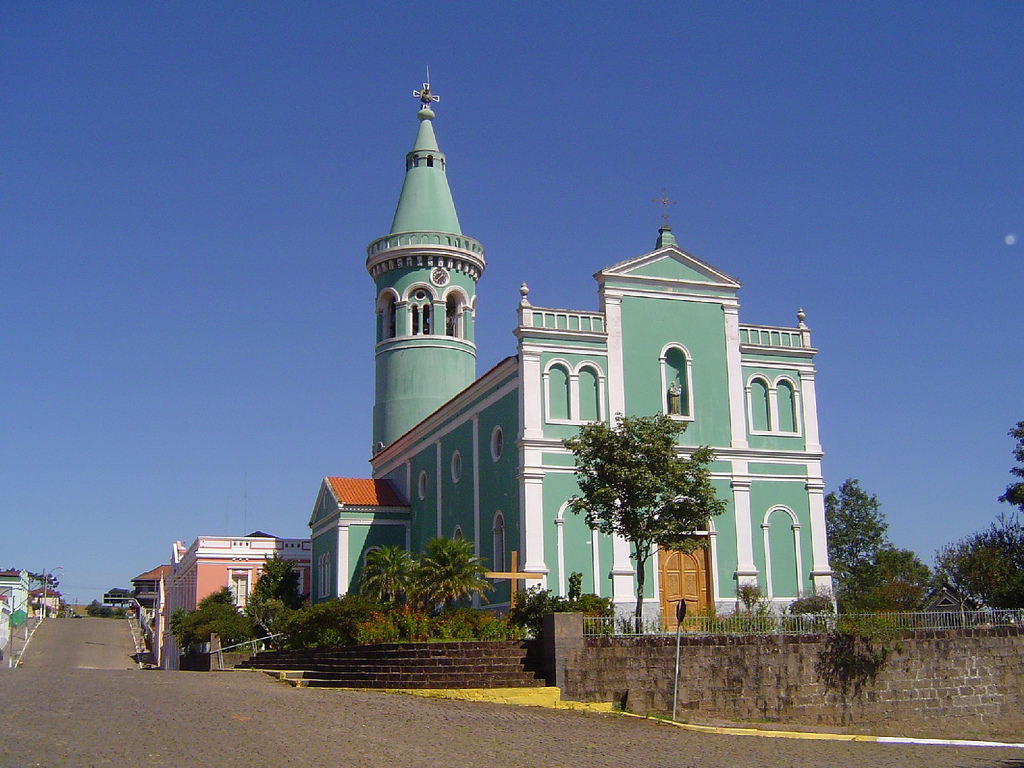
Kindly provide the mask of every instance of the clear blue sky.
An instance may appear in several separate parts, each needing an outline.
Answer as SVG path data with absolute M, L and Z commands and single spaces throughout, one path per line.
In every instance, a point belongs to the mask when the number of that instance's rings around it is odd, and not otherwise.
M 488 249 L 477 314 L 479 371 L 514 351 L 515 308 L 524 279 L 536 305 L 596 309 L 595 270 L 652 249 L 661 213 L 651 200 L 668 188 L 674 232 L 683 248 L 741 280 L 741 322 L 792 325 L 802 305 L 816 346 L 820 421 L 828 489 L 853 476 L 881 500 L 893 541 L 930 561 L 936 548 L 988 525 L 1005 506 L 995 501 L 1012 477 L 1010 426 L 1024 417 L 1022 278 L 1024 255 L 1024 2 L 440 3 L 17 3 L 0 1 L 0 567 L 64 568 L 64 595 L 88 600 L 169 559 L 173 540 L 258 529 L 301 537 L 323 475 L 367 476 L 372 396 L 373 288 L 364 268 L 365 245 L 389 228 L 416 126 L 413 94 L 428 63 L 439 103 L 435 125 L 463 229 Z

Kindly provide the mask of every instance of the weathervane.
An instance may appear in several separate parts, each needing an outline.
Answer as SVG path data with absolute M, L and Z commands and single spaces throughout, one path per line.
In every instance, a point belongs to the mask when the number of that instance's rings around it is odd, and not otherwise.
M 661 197 L 650 200 L 652 202 L 660 204 L 662 208 L 662 220 L 663 226 L 667 228 L 669 223 L 668 206 L 677 204 L 677 201 L 671 200 L 667 197 L 666 187 L 661 189 Z
M 430 90 L 429 65 L 426 68 L 426 81 L 422 85 L 422 90 L 414 90 L 413 95 L 420 100 L 424 108 L 428 108 L 432 102 L 439 102 L 440 98 Z

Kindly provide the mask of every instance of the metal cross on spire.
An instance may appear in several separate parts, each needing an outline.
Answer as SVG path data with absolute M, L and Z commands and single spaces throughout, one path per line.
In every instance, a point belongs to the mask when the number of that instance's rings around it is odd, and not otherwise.
M 424 108 L 428 108 L 432 102 L 439 102 L 440 97 L 432 93 L 430 89 L 429 66 L 426 66 L 426 81 L 422 85 L 422 90 L 414 90 L 413 95 L 420 100 Z
M 667 197 L 666 187 L 661 189 L 661 197 L 650 200 L 652 202 L 660 204 L 662 208 L 662 220 L 663 226 L 668 227 L 669 219 L 668 210 L 668 206 L 677 204 L 677 201 L 671 200 Z

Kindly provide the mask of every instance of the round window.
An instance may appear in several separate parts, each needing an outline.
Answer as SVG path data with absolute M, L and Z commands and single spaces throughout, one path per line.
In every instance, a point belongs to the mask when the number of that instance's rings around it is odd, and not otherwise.
M 419 499 L 423 500 L 426 498 L 428 487 L 427 475 L 425 471 L 421 471 L 418 478 L 418 491 Z
M 422 300 L 426 299 L 426 292 L 421 289 L 416 291 L 415 296 L 416 300 Z
M 462 460 L 460 452 L 457 450 L 452 454 L 451 463 L 451 475 L 453 482 L 458 483 L 461 477 L 462 471 Z
M 499 460 L 503 451 L 503 433 L 500 426 L 496 426 L 492 432 L 490 444 L 490 449 L 492 458 L 495 462 Z

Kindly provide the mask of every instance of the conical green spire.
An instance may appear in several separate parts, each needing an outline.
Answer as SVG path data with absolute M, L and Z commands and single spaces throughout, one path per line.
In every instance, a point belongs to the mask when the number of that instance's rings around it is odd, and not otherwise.
M 417 112 L 420 124 L 413 150 L 406 155 L 406 175 L 390 231 L 391 234 L 402 232 L 442 232 L 462 235 L 461 229 L 445 173 L 445 158 L 438 148 L 432 125 L 434 112 L 425 106 Z

